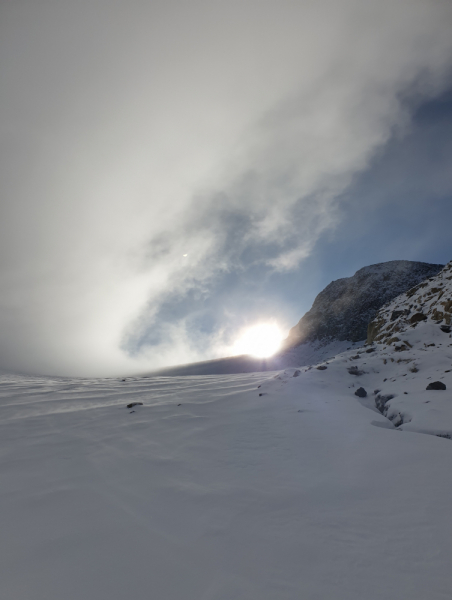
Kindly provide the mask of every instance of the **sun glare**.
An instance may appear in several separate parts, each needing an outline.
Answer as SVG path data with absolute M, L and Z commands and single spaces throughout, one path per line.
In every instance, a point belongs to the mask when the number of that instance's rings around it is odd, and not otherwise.
M 245 331 L 239 340 L 233 345 L 238 354 L 248 354 L 257 357 L 264 358 L 269 357 L 276 353 L 280 347 L 283 337 L 282 332 L 276 324 L 260 324 L 250 328 Z

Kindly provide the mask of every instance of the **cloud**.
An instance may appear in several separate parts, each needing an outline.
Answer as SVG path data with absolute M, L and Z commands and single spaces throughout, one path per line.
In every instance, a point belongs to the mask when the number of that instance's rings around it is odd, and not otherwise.
M 321 233 L 337 224 L 340 196 L 393 135 L 407 131 L 414 103 L 439 94 L 448 81 L 452 52 L 450 3 L 441 1 L 361 2 L 347 0 L 311 2 L 142 2 L 135 0 L 125 6 L 105 1 L 71 3 L 40 0 L 1 7 L 0 48 L 2 55 L 1 161 L 0 284 L 0 364 L 3 368 L 66 374 L 109 374 L 211 355 L 244 323 L 222 306 L 210 331 L 201 337 L 190 329 L 190 315 L 181 311 L 159 323 L 164 308 L 191 296 L 207 304 L 226 278 L 243 274 L 242 290 L 246 293 L 246 274 L 252 266 L 264 276 L 269 272 L 296 268 L 314 249 Z

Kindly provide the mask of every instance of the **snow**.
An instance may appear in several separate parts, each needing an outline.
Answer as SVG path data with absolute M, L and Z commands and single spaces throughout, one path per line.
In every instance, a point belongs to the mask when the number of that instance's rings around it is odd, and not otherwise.
M 436 377 L 437 360 L 449 352 L 415 351 L 420 371 L 403 378 L 408 364 L 382 360 L 401 355 L 382 348 L 368 355 L 364 348 L 347 351 L 326 362 L 327 370 L 304 367 L 296 378 L 292 368 L 283 372 L 209 376 L 128 378 L 124 381 L 38 378 L 10 376 L 0 377 L 0 511 L 2 538 L 0 597 L 18 600 L 114 600 L 155 598 L 161 600 L 316 600 L 449 599 L 452 582 L 450 566 L 452 539 L 450 464 L 452 441 L 407 430 L 412 425 L 431 430 L 446 422 L 450 411 L 450 374 L 442 374 L 448 391 L 424 391 L 429 376 Z M 412 422 L 397 428 L 376 409 L 372 391 L 364 400 L 353 395 L 356 388 L 384 384 L 384 391 L 393 391 L 412 411 Z M 423 397 L 430 398 L 428 418 L 416 408 Z M 359 377 L 348 374 L 352 364 L 367 372 Z M 433 408 L 442 418 L 429 422 Z M 143 406 L 126 409 L 130 402 L 143 402 Z

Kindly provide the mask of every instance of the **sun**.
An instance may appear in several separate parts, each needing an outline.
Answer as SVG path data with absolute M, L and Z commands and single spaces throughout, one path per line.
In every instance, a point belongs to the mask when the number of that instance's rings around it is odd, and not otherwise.
M 234 343 L 234 350 L 239 354 L 248 354 L 256 357 L 263 358 L 269 357 L 276 353 L 279 349 L 284 335 L 276 324 L 259 324 L 245 330 L 241 337 Z

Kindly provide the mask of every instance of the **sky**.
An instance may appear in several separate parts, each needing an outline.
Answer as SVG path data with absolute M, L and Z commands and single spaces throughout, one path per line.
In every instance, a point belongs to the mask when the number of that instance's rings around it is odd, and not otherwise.
M 278 324 L 285 333 L 298 321 L 324 286 L 369 264 L 398 259 L 445 263 L 452 258 L 450 227 L 452 217 L 452 4 L 449 0 L 424 0 L 208 1 L 15 0 L 0 5 L 0 329 L 0 369 L 37 374 L 107 376 L 228 355 L 245 328 L 262 322 Z

